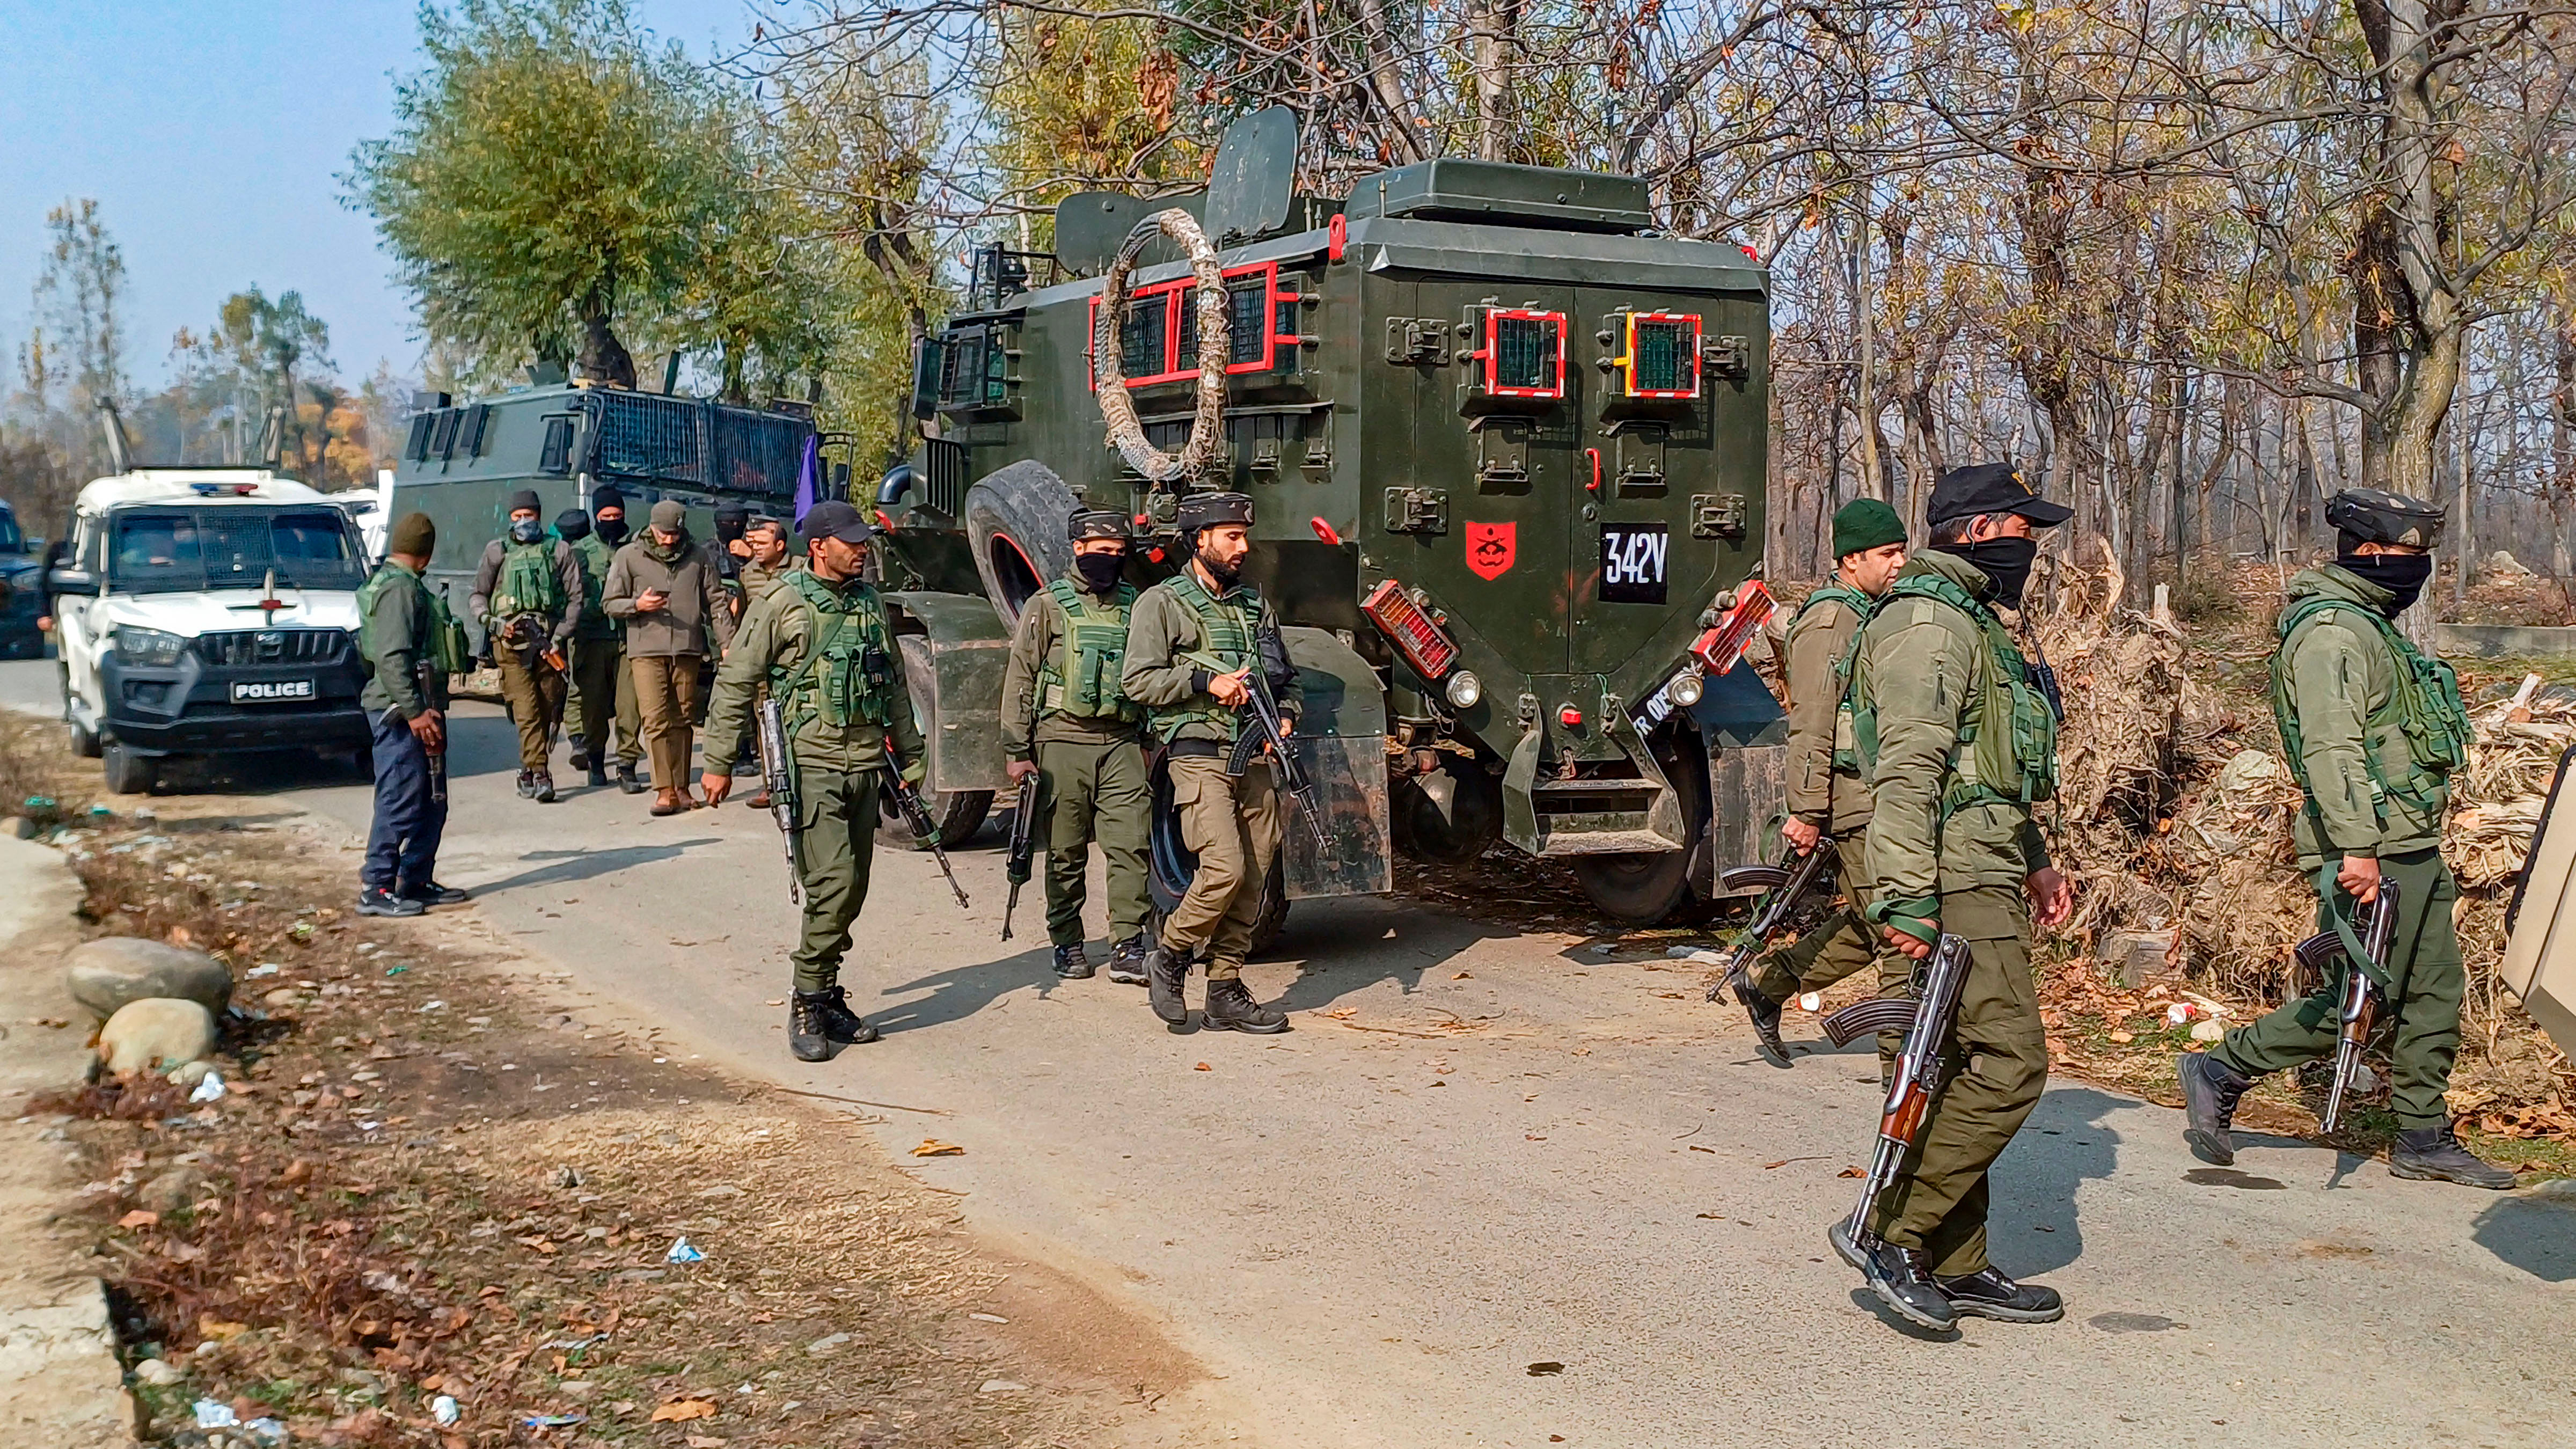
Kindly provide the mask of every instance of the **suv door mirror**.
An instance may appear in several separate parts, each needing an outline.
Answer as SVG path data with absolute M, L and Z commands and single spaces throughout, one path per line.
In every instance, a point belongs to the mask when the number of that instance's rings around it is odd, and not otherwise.
M 58 568 L 47 574 L 47 587 L 53 593 L 59 595 L 78 595 L 95 597 L 99 591 L 96 575 L 84 570 Z

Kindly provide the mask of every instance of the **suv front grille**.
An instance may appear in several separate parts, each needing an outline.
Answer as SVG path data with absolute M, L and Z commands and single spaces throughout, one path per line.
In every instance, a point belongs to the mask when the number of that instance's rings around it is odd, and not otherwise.
M 211 665 L 233 667 L 340 662 L 351 649 L 350 636 L 343 630 L 324 628 L 295 628 L 291 629 L 226 631 L 201 635 L 192 644 L 200 659 Z

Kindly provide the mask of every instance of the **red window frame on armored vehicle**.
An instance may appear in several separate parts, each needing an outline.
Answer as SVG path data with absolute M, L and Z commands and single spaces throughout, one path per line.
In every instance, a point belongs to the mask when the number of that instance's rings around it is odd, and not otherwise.
M 1198 375 L 1194 350 L 1184 350 L 1184 340 L 1195 344 L 1195 325 L 1190 309 L 1194 304 L 1195 278 L 1182 277 L 1137 288 L 1130 294 L 1130 323 L 1152 303 L 1161 303 L 1159 365 L 1152 373 L 1124 379 L 1130 389 L 1184 381 Z M 1301 341 L 1295 330 L 1293 309 L 1288 313 L 1283 333 L 1282 306 L 1295 307 L 1301 294 L 1280 289 L 1276 261 L 1242 265 L 1224 270 L 1231 309 L 1235 298 L 1257 295 L 1261 298 L 1258 354 L 1242 360 L 1230 360 L 1225 370 L 1230 376 L 1277 370 L 1280 344 L 1296 347 Z M 1089 298 L 1085 338 L 1095 337 L 1100 297 Z M 1259 277 L 1260 288 L 1234 287 L 1233 282 Z M 1095 364 L 1086 367 L 1096 392 Z M 1085 357 L 1092 359 L 1092 348 L 1086 339 Z M 1229 337 L 1235 336 L 1229 317 Z
M 1696 398 L 1701 391 L 1703 322 L 1697 315 L 1665 312 L 1626 312 L 1620 332 L 1621 352 L 1611 360 L 1619 376 L 1623 396 L 1633 399 L 1682 400 Z M 1638 335 L 1641 324 L 1652 326 L 1673 326 L 1683 330 L 1674 352 L 1677 370 L 1674 380 L 1687 385 L 1670 388 L 1651 388 L 1638 385 Z

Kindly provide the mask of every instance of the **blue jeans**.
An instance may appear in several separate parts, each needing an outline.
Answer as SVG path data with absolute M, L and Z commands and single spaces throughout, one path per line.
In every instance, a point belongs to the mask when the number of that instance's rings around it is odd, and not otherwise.
M 361 876 L 363 886 L 397 890 L 403 886 L 418 887 L 430 881 L 447 814 L 446 802 L 433 798 L 431 763 L 426 750 L 397 711 L 387 708 L 374 720 L 372 753 L 375 793 L 372 825 Z

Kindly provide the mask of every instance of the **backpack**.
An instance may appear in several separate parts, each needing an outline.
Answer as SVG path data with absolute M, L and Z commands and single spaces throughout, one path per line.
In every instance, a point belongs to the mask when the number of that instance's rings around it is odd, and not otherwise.
M 2279 625 L 2280 645 L 2270 662 L 2271 704 L 2291 771 L 2314 813 L 2314 793 L 2305 767 L 2303 742 L 2290 692 L 2289 661 L 2298 633 L 2326 614 L 2339 609 L 2369 620 L 2391 652 L 2396 684 L 2387 703 L 2367 716 L 2366 725 L 2383 729 L 2394 717 L 2407 740 L 2411 766 L 2403 783 L 2388 779 L 2376 750 L 2366 741 L 2362 752 L 2372 784 L 2384 796 L 2394 796 L 2420 811 L 2434 811 L 2449 777 L 2466 766 L 2472 734 L 2453 669 L 2442 659 L 2424 656 L 2378 610 L 2317 594 L 2294 606 Z
M 1932 572 L 1901 577 L 1876 607 L 1881 611 L 1902 598 L 1930 598 L 1948 605 L 1973 624 L 1986 647 L 1974 690 L 1974 705 L 1960 725 L 1958 746 L 1952 758 L 1953 783 L 1940 804 L 1941 821 L 1970 805 L 1991 802 L 2025 805 L 2054 800 L 2058 779 L 2056 718 L 2029 665 L 1995 614 L 1954 581 Z M 1855 743 L 1865 775 L 1874 771 L 1878 752 L 1877 711 L 1855 663 L 1845 699 L 1853 713 Z M 1846 660 L 1859 656 L 1860 634 Z

